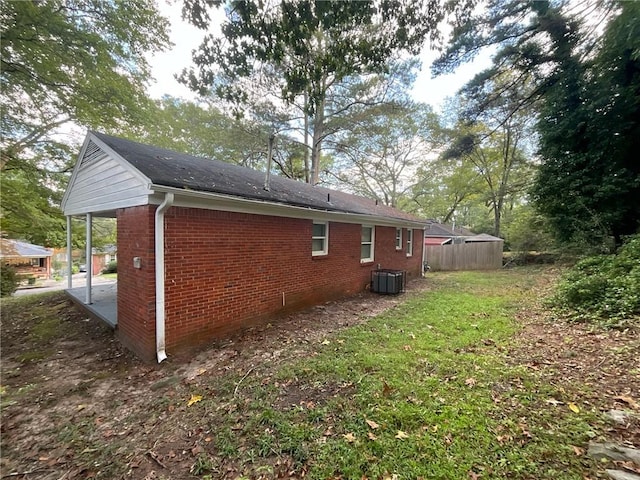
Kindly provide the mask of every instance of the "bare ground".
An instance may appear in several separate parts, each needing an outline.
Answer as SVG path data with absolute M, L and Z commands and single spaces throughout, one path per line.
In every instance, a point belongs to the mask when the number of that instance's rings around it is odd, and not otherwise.
M 2 454 L 0 466 L 3 478 L 56 479 L 112 478 L 109 472 L 118 478 L 150 479 L 157 478 L 194 478 L 189 472 L 199 454 L 212 449 L 207 424 L 181 424 L 179 413 L 185 411 L 190 394 L 194 391 L 215 396 L 217 387 L 214 379 L 229 376 L 236 391 L 248 375 L 259 375 L 267 380 L 283 362 L 313 354 L 314 348 L 332 333 L 362 322 L 404 301 L 406 297 L 387 297 L 364 293 L 350 299 L 326 304 L 279 320 L 277 326 L 267 325 L 249 330 L 218 343 L 190 358 L 171 358 L 159 366 L 142 363 L 118 344 L 111 331 L 88 319 L 61 294 L 43 297 L 38 306 L 27 311 L 11 306 L 2 309 L 2 409 L 1 416 Z M 606 411 L 613 408 L 640 410 L 637 403 L 640 390 L 640 338 L 637 331 L 606 331 L 579 324 L 551 321 L 539 305 L 520 312 L 519 320 L 523 326 L 506 353 L 509 362 L 534 370 L 549 382 L 579 397 L 583 405 Z M 640 447 L 640 423 L 636 420 L 623 425 L 610 425 L 608 433 L 612 440 Z M 304 392 L 306 401 L 321 402 L 322 398 L 350 388 L 346 385 L 330 385 Z M 429 281 L 417 280 L 410 284 L 408 295 L 415 295 L 429 288 Z M 289 464 L 274 465 L 275 476 L 286 476 Z M 51 313 L 55 314 L 45 327 L 41 326 L 41 317 Z M 237 406 L 221 405 L 219 415 Z M 297 403 L 298 398 L 282 398 L 283 403 Z

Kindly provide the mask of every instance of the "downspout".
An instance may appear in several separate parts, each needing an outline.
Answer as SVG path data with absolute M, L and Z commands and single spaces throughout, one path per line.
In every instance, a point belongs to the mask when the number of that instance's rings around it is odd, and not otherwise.
M 167 358 L 165 347 L 165 276 L 164 245 L 164 214 L 172 205 L 174 201 L 174 193 L 165 193 L 164 201 L 157 208 L 155 214 L 155 288 L 156 300 L 155 304 L 156 310 L 156 349 L 158 364 Z
M 426 267 L 427 263 L 426 252 L 426 244 L 425 246 L 426 237 L 427 233 L 426 228 L 423 228 L 422 250 L 422 275 L 424 276 L 427 270 Z

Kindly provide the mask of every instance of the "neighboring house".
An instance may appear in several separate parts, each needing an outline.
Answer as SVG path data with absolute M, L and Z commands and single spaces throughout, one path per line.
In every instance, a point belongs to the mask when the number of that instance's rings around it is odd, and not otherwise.
M 51 275 L 51 258 L 53 254 L 53 250 L 40 246 L 16 240 L 0 238 L 0 260 L 3 265 L 9 265 L 13 267 L 19 275 L 26 277 L 35 278 L 49 279 Z
M 487 234 L 476 234 L 464 228 L 449 226 L 432 221 L 427 223 L 425 230 L 424 246 L 425 250 L 425 259 L 432 270 L 466 270 L 494 269 L 502 267 L 503 239 Z
M 264 173 L 222 162 L 199 158 L 89 131 L 61 206 L 70 223 L 70 216 L 86 215 L 89 234 L 93 215 L 117 217 L 118 253 L 117 335 L 123 343 L 144 358 L 166 359 L 166 351 L 204 344 L 218 337 L 279 315 L 364 290 L 370 285 L 371 272 L 378 268 L 406 271 L 409 278 L 421 275 L 424 221 L 376 201 L 275 176 L 266 181 Z M 87 298 L 90 298 L 91 278 L 88 274 Z
M 467 229 L 460 227 L 451 226 L 433 221 L 429 221 L 426 226 L 424 236 L 425 234 L 425 245 L 434 245 L 457 244 L 465 243 L 468 238 L 474 236 L 475 234 Z
M 108 266 L 110 262 L 117 261 L 117 246 L 113 245 L 107 245 L 100 248 L 92 248 L 92 269 L 93 275 L 97 275 L 103 272 L 104 269 Z

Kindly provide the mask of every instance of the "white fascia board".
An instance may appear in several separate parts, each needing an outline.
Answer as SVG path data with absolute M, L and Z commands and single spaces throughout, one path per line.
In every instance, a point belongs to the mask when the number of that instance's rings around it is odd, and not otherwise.
M 396 219 L 388 217 L 362 214 L 328 211 L 273 202 L 253 200 L 235 196 L 169 187 L 160 185 L 150 184 L 148 189 L 161 193 L 175 193 L 174 206 L 215 210 L 292 218 L 297 218 L 355 224 L 369 224 L 379 226 L 401 227 L 418 229 L 422 230 L 426 227 L 424 223 L 402 219 Z M 150 198 L 150 204 L 160 204 L 162 197 L 158 196 Z

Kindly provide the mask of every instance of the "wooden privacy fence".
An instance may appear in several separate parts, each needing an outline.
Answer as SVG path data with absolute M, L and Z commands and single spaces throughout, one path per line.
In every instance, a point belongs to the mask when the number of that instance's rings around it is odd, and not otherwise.
M 431 246 L 425 246 L 426 254 L 426 261 L 432 270 L 477 270 L 500 269 L 502 265 L 503 242 L 478 242 L 459 244 L 454 244 Z

